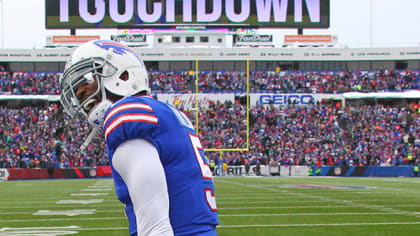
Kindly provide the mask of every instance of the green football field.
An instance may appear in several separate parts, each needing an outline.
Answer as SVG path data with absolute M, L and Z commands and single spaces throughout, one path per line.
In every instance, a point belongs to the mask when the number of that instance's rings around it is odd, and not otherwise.
M 219 211 L 220 224 L 217 229 L 218 235 L 234 236 L 287 235 L 420 235 L 420 178 L 335 178 L 323 177 L 301 178 L 271 177 L 245 177 L 241 178 L 219 177 L 214 179 L 217 203 Z M 112 179 L 13 181 L 0 182 L 0 235 L 40 235 L 44 236 L 57 235 L 128 235 L 127 224 L 123 211 L 123 205 L 116 200 Z

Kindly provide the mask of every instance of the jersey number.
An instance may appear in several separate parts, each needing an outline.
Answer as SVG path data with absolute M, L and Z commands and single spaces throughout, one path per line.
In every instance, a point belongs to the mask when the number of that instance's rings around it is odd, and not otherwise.
M 204 179 L 212 179 L 212 173 L 207 162 L 208 162 L 206 158 L 203 154 L 203 149 L 201 145 L 201 143 L 198 137 L 199 136 L 193 135 L 195 134 L 188 133 L 195 152 L 195 156 L 200 168 L 202 177 Z M 205 189 L 205 192 L 206 200 L 209 206 L 212 211 L 217 211 L 215 196 L 211 191 L 211 189 Z
M 205 156 L 204 157 L 204 152 L 199 139 L 197 135 L 188 133 L 194 150 L 195 156 L 200 168 L 201 174 L 203 179 L 208 179 L 212 180 L 212 173 L 209 167 L 208 162 Z M 174 113 L 178 120 L 182 125 L 187 127 L 191 129 L 194 129 L 190 121 L 184 113 L 178 110 L 172 106 L 169 106 Z M 212 211 L 217 211 L 216 201 L 215 199 L 215 195 L 213 194 L 211 189 L 204 189 L 205 193 L 206 200 L 209 206 Z

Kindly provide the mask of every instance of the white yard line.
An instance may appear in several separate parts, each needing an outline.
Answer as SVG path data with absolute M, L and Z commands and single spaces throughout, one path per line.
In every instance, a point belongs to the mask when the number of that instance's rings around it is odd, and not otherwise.
M 52 219 L 18 219 L 6 220 L 2 220 L 2 222 L 40 222 L 59 221 L 79 221 L 98 220 L 124 220 L 128 219 L 124 216 L 120 217 L 105 217 L 87 218 L 70 218 Z
M 380 222 L 376 223 L 337 223 L 315 224 L 278 224 L 250 225 L 218 225 L 217 228 L 245 228 L 266 227 L 314 227 L 321 226 L 319 227 L 332 226 L 361 226 L 384 225 L 419 225 L 420 223 L 420 222 Z M 115 227 L 111 228 L 77 228 L 78 231 L 97 231 L 118 230 L 127 230 L 127 228 L 125 227 Z
M 289 197 L 290 198 L 276 197 L 268 197 L 264 198 L 240 198 L 243 199 L 250 199 L 248 200 L 255 199 L 255 200 L 262 199 L 273 199 L 273 201 L 246 201 L 247 204 L 251 204 L 278 203 L 303 203 L 307 202 L 310 203 L 321 202 L 325 202 L 325 200 L 304 200 L 308 198 L 306 197 L 298 198 L 298 200 L 286 200 L 274 201 L 274 199 L 292 199 Z M 410 199 L 404 200 L 392 198 L 390 196 L 390 199 L 367 199 L 359 200 L 357 201 L 364 202 L 413 202 L 417 201 L 415 199 L 411 200 Z M 244 204 L 243 202 L 231 201 L 224 201 L 223 199 L 217 198 L 217 203 L 220 204 Z M 55 201 L 32 201 L 28 202 L 25 202 L 26 204 L 31 205 L 36 203 L 40 203 L 57 202 Z M 7 207 L 3 207 L 0 203 L 0 208 L 9 208 L 13 206 L 9 206 L 13 203 L 9 201 L 4 205 L 8 205 Z M 104 202 L 115 201 L 114 199 L 106 200 L 105 198 Z M 74 199 L 66 199 L 69 200 L 76 200 Z M 60 200 L 67 200 L 61 198 Z M 231 200 L 235 200 L 233 199 L 228 199 Z M 19 204 L 17 205 L 21 205 L 23 204 Z
M 350 213 L 284 213 L 262 214 L 219 214 L 219 217 L 262 217 L 285 216 L 324 216 L 345 215 L 398 215 L 403 213 L 393 213 L 379 212 L 375 213 L 363 212 L 352 212 Z M 79 221 L 102 220 L 115 220 L 126 219 L 126 217 L 92 217 L 78 218 L 73 217 L 71 218 L 49 219 L 16 219 L 2 220 L 2 222 L 38 222 L 59 221 Z
M 330 226 L 361 226 L 382 225 L 416 225 L 420 224 L 420 222 L 380 222 L 376 223 L 336 223 L 316 224 L 285 224 L 265 225 L 220 225 L 216 228 L 242 228 L 261 227 L 301 227 Z
M 248 207 L 217 207 L 220 209 L 271 209 L 269 208 L 278 209 L 290 209 L 297 208 L 295 209 L 310 208 L 350 208 L 355 206 L 345 205 L 328 205 L 326 206 L 255 206 L 251 207 L 247 206 Z M 7 209 L 14 208 L 12 209 L 28 208 L 32 209 L 47 208 L 52 206 L 46 205 L 46 206 L 26 207 L 15 206 L 9 207 L 0 207 L 0 209 Z M 420 207 L 420 204 L 397 204 L 393 205 L 388 205 L 386 206 L 395 207 Z M 92 205 L 96 205 L 96 207 L 106 207 L 110 206 L 121 207 L 124 205 L 116 203 L 118 204 L 92 204 L 88 206 L 92 208 Z M 74 204 L 73 206 L 69 205 L 55 205 L 54 208 L 74 208 Z M 376 205 L 374 206 L 381 207 L 385 207 L 385 205 Z M 6 214 L 8 213 L 4 213 L 0 212 L 0 214 Z
M 257 214 L 219 214 L 219 217 L 263 217 L 282 216 L 320 216 L 341 215 L 397 215 L 401 213 L 396 213 L 376 212 L 351 212 L 349 213 L 285 213 Z
M 260 189 L 263 189 L 267 191 L 274 192 L 279 192 L 289 194 L 293 194 L 295 195 L 304 197 L 308 199 L 315 199 L 322 200 L 326 202 L 330 202 L 335 203 L 344 204 L 350 207 L 357 207 L 371 209 L 399 214 L 401 214 L 411 216 L 420 217 L 420 215 L 416 212 L 412 212 L 400 210 L 396 210 L 392 208 L 388 208 L 391 206 L 389 205 L 385 206 L 381 205 L 372 205 L 368 204 L 358 203 L 348 200 L 344 200 L 336 199 L 324 196 L 317 196 L 312 193 L 292 192 L 289 190 L 284 189 L 268 188 L 264 186 L 259 186 L 243 184 L 226 180 L 218 180 L 222 182 L 227 182 L 231 184 L 241 185 L 243 186 Z
M 333 226 L 331 227 L 340 226 L 358 226 L 356 227 L 365 226 L 388 225 L 419 225 L 420 222 L 380 222 L 376 223 L 337 223 L 315 224 L 281 224 L 247 225 L 220 225 L 216 228 L 258 228 L 265 227 L 263 228 L 272 227 L 322 227 Z M 121 230 L 126 231 L 128 227 L 120 227 L 98 228 L 81 228 L 77 226 L 70 226 L 66 227 L 49 227 L 15 228 L 1 228 L 0 232 L 8 232 L 19 233 L 19 230 L 23 230 L 26 234 L 31 230 L 35 231 L 44 230 L 59 230 L 57 229 L 67 230 L 63 232 L 69 233 L 68 229 L 69 230 L 86 231 L 102 231 Z M 41 235 L 50 235 L 48 231 Z M 27 235 L 23 234 L 21 235 Z
M 381 180 L 389 182 L 400 182 L 416 184 L 420 184 L 420 179 L 412 179 L 392 178 L 381 178 L 383 179 L 377 178 L 364 178 L 361 180 L 376 180 L 376 181 L 380 179 Z M 388 190 L 387 192 L 383 191 L 381 191 L 382 193 L 393 194 L 401 194 L 400 192 L 419 193 L 420 193 L 420 191 L 416 191 L 415 188 L 411 189 L 405 189 L 393 188 L 376 186 L 378 190 Z M 331 185 L 331 183 L 327 182 L 323 182 L 321 181 L 316 183 L 326 185 Z M 389 192 L 392 191 L 394 192 Z
M 33 214 L 34 212 L 32 211 L 30 212 L 0 212 L 0 215 L 8 215 L 25 214 Z M 95 212 L 98 213 L 106 213 L 119 212 L 124 213 L 124 211 L 122 208 L 118 210 L 96 210 L 95 208 Z M 82 209 L 85 210 L 92 210 L 90 209 Z
M 52 208 L 50 207 L 59 208 L 66 208 L 71 207 L 69 208 L 74 208 L 74 205 L 59 204 L 57 205 L 52 206 L 50 203 L 49 205 L 39 206 L 40 205 L 36 206 L 31 205 L 29 206 L 0 206 L 0 209 L 9 209 L 13 208 L 14 209 L 27 208 L 31 209 L 36 208 L 36 209 L 43 208 Z M 105 207 L 112 206 L 119 207 L 123 207 L 123 204 L 121 203 L 116 202 L 116 204 L 106 204 L 98 203 L 92 204 L 88 206 L 90 207 L 93 205 L 95 205 L 97 207 Z
M 283 200 L 281 201 L 246 201 L 246 204 L 255 204 L 274 203 L 303 203 L 307 202 L 308 203 L 321 202 L 325 202 L 325 200 Z M 413 200 L 402 200 L 393 198 L 393 200 L 381 199 L 377 200 L 375 199 L 371 199 L 359 200 L 357 201 L 364 202 L 413 202 L 417 203 L 419 201 Z M 218 198 L 217 200 L 217 204 L 245 204 L 242 202 L 236 202 L 224 201 L 220 201 Z

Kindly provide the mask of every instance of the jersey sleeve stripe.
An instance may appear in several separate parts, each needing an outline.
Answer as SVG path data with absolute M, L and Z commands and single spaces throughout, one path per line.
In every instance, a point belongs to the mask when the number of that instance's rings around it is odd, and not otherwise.
M 153 110 L 149 105 L 142 103 L 125 103 L 127 104 L 122 104 L 115 107 L 109 112 L 105 119 L 104 124 L 106 124 L 109 119 L 118 112 L 130 109 L 140 109 L 149 111 L 153 111 Z
M 105 139 L 109 136 L 111 132 L 121 125 L 126 122 L 137 122 L 137 121 L 150 123 L 157 124 L 158 124 L 158 119 L 157 117 L 153 115 L 141 114 L 124 114 L 114 120 L 106 127 L 105 132 Z

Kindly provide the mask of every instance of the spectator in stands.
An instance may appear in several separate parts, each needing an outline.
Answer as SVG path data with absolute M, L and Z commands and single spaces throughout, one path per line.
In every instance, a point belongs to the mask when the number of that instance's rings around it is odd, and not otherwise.
M 409 165 L 409 155 L 412 162 L 416 162 L 420 153 L 420 146 L 415 140 L 420 140 L 420 120 L 417 112 L 409 112 L 413 118 L 410 127 L 406 127 L 406 117 L 409 110 L 381 105 L 344 108 L 342 114 L 338 113 L 335 107 L 320 104 L 315 106 L 293 107 L 256 106 L 251 108 L 250 113 L 251 120 L 249 137 L 250 141 L 250 152 L 224 152 L 225 162 L 230 165 L 244 164 L 244 157 L 250 165 L 254 165 L 259 161 L 265 164 L 270 160 L 277 160 L 283 165 L 304 165 L 316 162 L 319 157 L 323 165 L 359 166 L 364 165 Z M 88 132 L 87 124 L 76 120 L 70 120 L 52 117 L 66 116 L 60 112 L 56 103 L 45 107 L 0 108 L 0 161 L 2 168 L 15 167 L 34 167 L 63 166 L 85 167 L 99 165 L 107 165 L 106 154 L 102 152 L 104 143 L 101 139 L 94 140 L 88 148 L 86 153 L 79 152 L 78 148 L 83 141 L 78 139 Z M 246 148 L 246 110 L 244 106 L 228 102 L 214 104 L 211 108 L 200 111 L 200 128 L 205 148 Z M 57 156 L 54 143 L 57 139 L 56 134 L 59 127 L 66 127 L 60 137 L 63 147 L 62 164 Z M 208 152 L 208 157 L 217 163 L 219 156 L 218 152 Z M 193 119 L 194 113 L 187 112 Z M 219 140 L 211 143 L 210 140 Z
M 363 166 L 370 165 L 403 165 L 416 163 L 420 152 L 419 142 L 420 136 L 419 102 L 403 108 L 380 105 L 365 105 L 357 107 L 345 107 L 312 103 L 307 106 L 292 105 L 283 107 L 257 105 L 250 110 L 249 152 L 225 152 L 226 162 L 230 165 L 244 164 L 243 157 L 253 166 L 259 161 L 264 164 L 271 160 L 276 160 L 285 165 L 306 165 L 320 158 L 323 165 Z M 79 152 L 78 148 L 83 141 L 75 137 L 84 137 L 88 130 L 87 124 L 77 120 L 68 121 L 57 105 L 53 103 L 47 106 L 35 107 L 27 106 L 16 108 L 0 107 L 0 163 L 2 167 L 31 167 L 66 166 L 83 167 L 108 164 L 104 151 L 105 143 L 99 138 L 90 144 L 86 153 Z M 341 93 L 351 91 L 395 91 L 420 88 L 420 71 L 409 71 L 386 70 L 371 72 L 272 72 L 256 71 L 250 73 L 251 92 L 274 92 Z M 202 143 L 205 148 L 246 148 L 247 137 L 246 124 L 246 106 L 235 102 L 216 102 L 210 104 L 208 109 L 200 109 L 199 120 L 199 130 L 203 138 Z M 60 74 L 48 73 L 16 73 L 0 72 L 0 91 L 4 93 L 17 94 L 57 94 L 58 78 Z M 246 91 L 246 72 L 228 72 L 199 72 L 200 92 Z M 150 77 L 151 86 L 157 91 L 171 88 L 173 92 L 195 92 L 195 74 L 188 72 L 151 72 Z M 53 144 L 57 139 L 56 130 L 66 126 L 60 139 L 63 145 L 62 155 L 57 154 Z M 208 157 L 216 162 L 220 155 L 215 152 L 208 152 Z M 184 108 L 185 113 L 195 122 L 195 113 Z
M 90 157 L 104 157 L 106 153 L 97 153 L 101 149 L 93 150 L 96 145 L 101 146 L 102 140 L 98 139 L 90 148 L 86 154 L 79 152 L 78 147 L 83 141 L 72 138 L 72 133 L 87 133 L 87 124 L 76 120 L 70 121 L 53 118 L 57 115 L 66 115 L 59 112 L 57 104 L 51 104 L 46 107 L 28 107 L 14 108 L 0 107 L 0 161 L 2 164 L 2 168 L 15 167 L 21 168 L 28 167 L 40 167 L 44 168 L 51 167 L 67 167 L 70 158 L 76 167 L 87 167 L 87 159 Z M 56 130 L 62 127 L 70 127 L 66 136 L 62 135 L 63 145 L 63 155 L 62 153 L 63 162 L 61 162 L 56 152 L 54 143 Z M 102 160 L 96 163 L 96 165 L 106 165 L 107 163 Z
M 393 91 L 401 91 L 420 88 L 420 71 L 416 70 L 380 70 L 367 72 L 353 71 L 349 72 L 339 71 L 331 71 L 327 72 L 315 71 L 284 71 L 280 72 L 268 71 L 251 71 L 249 77 L 251 92 L 296 93 L 325 93 L 336 94 L 355 91 L 362 92 Z M 58 83 L 59 73 L 39 73 L 16 72 L 11 74 L 7 72 L 0 71 L 0 93 L 17 94 L 48 94 L 55 95 L 59 93 L 58 88 Z M 199 92 L 204 93 L 231 92 L 241 92 L 246 91 L 247 79 L 246 71 L 200 71 L 198 74 Z M 170 71 L 166 72 L 158 71 L 150 71 L 149 78 L 152 90 L 156 92 L 173 93 L 188 93 L 195 92 L 195 74 L 188 71 Z

